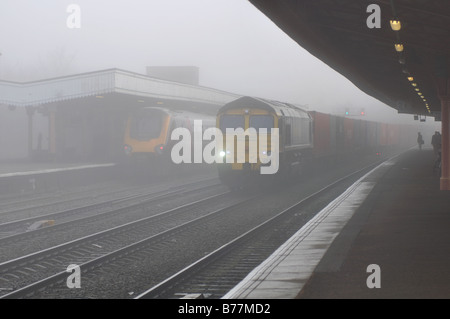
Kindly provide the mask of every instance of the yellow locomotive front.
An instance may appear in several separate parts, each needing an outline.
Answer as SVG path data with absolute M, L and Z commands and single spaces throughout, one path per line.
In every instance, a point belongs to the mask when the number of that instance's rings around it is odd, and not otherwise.
M 217 126 L 223 134 L 223 144 L 220 153 L 221 158 L 218 164 L 219 177 L 223 183 L 231 187 L 264 184 L 266 180 L 271 183 L 276 180 L 282 181 L 300 174 L 310 157 L 313 144 L 312 139 L 312 120 L 309 114 L 304 110 L 291 104 L 251 97 L 242 97 L 236 100 L 226 104 L 220 109 L 217 115 Z
M 149 107 L 147 108 L 143 108 L 134 113 L 129 117 L 126 128 L 124 140 L 124 151 L 127 156 L 140 157 L 149 157 L 162 154 L 167 144 L 169 131 L 170 120 L 170 116 L 168 112 L 162 109 Z
M 223 135 L 223 143 L 220 155 L 227 169 L 237 171 L 250 171 L 259 172 L 262 166 L 267 165 L 267 159 L 272 154 L 273 142 L 272 134 L 278 127 L 278 119 L 276 115 L 267 110 L 261 109 L 252 109 L 243 108 L 239 109 L 232 109 L 218 115 L 217 125 Z
M 219 111 L 217 118 L 217 126 L 220 130 L 223 136 L 222 150 L 219 153 L 218 169 L 219 177 L 223 183 L 231 187 L 244 186 L 248 184 L 253 184 L 257 180 L 261 180 L 266 179 L 262 176 L 271 175 L 277 173 L 279 164 L 279 116 L 270 108 L 259 107 L 250 103 L 239 103 L 235 104 L 231 103 Z

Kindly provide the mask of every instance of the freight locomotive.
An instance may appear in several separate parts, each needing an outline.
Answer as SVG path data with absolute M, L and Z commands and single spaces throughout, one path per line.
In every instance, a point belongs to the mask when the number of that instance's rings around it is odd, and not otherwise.
M 239 127 L 243 129 L 256 128 L 277 129 L 277 135 L 278 157 L 271 158 L 279 161 L 278 168 L 274 175 L 279 179 L 284 180 L 297 175 L 312 164 L 328 165 L 351 157 L 355 158 L 368 154 L 379 155 L 386 151 L 400 146 L 407 147 L 414 144 L 411 139 L 414 135 L 413 128 L 403 125 L 372 122 L 363 120 L 337 116 L 313 111 L 309 112 L 291 104 L 252 97 L 242 97 L 225 105 L 219 109 L 217 116 L 217 126 L 223 132 L 228 128 L 235 129 Z M 227 158 L 222 163 L 218 163 L 219 176 L 222 182 L 230 187 L 267 180 L 270 176 L 261 175 L 262 169 L 271 163 L 262 163 L 263 152 L 271 152 L 271 142 L 264 151 L 258 150 L 257 158 L 252 158 L 249 146 L 252 138 L 248 133 L 245 137 L 245 154 L 239 162 L 236 156 L 237 148 L 235 144 L 232 150 L 224 148 L 222 155 Z M 258 132 L 256 139 L 270 139 L 271 132 L 262 134 Z M 234 135 L 223 133 L 223 145 L 226 145 L 227 139 L 236 139 Z
M 251 97 L 242 97 L 227 104 L 220 108 L 217 117 L 217 125 L 223 135 L 223 147 L 222 154 L 224 158 L 223 163 L 218 163 L 219 178 L 227 185 L 231 186 L 235 184 L 243 185 L 257 176 L 263 179 L 263 175 L 291 176 L 300 174 L 313 149 L 313 121 L 307 111 L 291 104 Z M 245 155 L 238 159 L 239 151 L 235 131 L 240 128 L 244 132 L 243 137 Z M 252 153 L 250 145 L 253 141 L 256 146 Z M 266 167 L 272 167 L 272 170 L 266 170 L 267 174 L 264 174 Z M 254 135 L 250 133 L 253 128 Z M 265 143 L 260 142 L 265 139 Z

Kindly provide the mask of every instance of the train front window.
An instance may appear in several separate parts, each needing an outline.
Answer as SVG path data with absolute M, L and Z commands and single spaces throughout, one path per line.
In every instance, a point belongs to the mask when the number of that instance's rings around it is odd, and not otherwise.
M 161 132 L 162 124 L 162 120 L 161 116 L 153 116 L 146 114 L 139 114 L 132 118 L 130 133 L 130 137 L 139 140 L 148 140 L 159 137 Z
M 273 116 L 269 115 L 251 115 L 249 121 L 249 127 L 255 128 L 257 131 L 262 128 L 266 128 L 268 133 L 271 130 L 269 129 L 274 128 L 274 120 Z
M 223 134 L 225 134 L 227 128 L 233 129 L 240 128 L 245 129 L 245 118 L 241 115 L 233 115 L 225 114 L 220 117 L 220 130 L 221 130 Z

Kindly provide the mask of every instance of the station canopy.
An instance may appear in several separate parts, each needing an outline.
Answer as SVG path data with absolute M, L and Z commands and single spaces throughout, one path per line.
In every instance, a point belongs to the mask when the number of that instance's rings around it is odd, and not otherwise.
M 235 94 L 210 88 L 159 79 L 140 74 L 118 69 L 108 69 L 99 71 L 22 83 L 6 81 L 0 81 L 0 105 L 5 105 L 13 107 L 38 107 L 48 105 L 67 105 L 75 107 L 84 103 L 92 105 L 94 100 L 97 104 L 107 105 L 112 108 L 130 108 L 136 106 L 155 106 L 179 108 L 186 108 L 190 110 L 215 114 L 220 106 L 241 96 Z
M 450 2 L 446 0 L 318 0 L 250 0 L 251 3 L 267 16 L 290 37 L 313 55 L 347 78 L 364 92 L 402 113 L 440 117 L 441 104 L 437 87 L 449 87 L 445 83 L 448 76 L 448 60 L 450 53 Z M 400 21 L 400 31 L 393 30 L 399 24 L 390 21 Z

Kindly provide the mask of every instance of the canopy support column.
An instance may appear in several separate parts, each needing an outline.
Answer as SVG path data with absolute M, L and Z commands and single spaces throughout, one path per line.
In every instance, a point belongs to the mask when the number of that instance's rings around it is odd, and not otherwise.
M 441 169 L 440 190 L 450 190 L 450 78 L 441 78 L 438 82 L 438 92 L 441 103 L 441 138 L 442 142 L 441 151 Z

